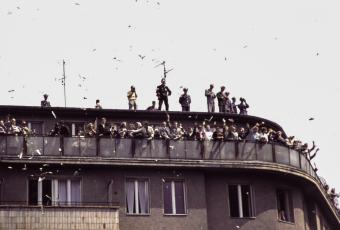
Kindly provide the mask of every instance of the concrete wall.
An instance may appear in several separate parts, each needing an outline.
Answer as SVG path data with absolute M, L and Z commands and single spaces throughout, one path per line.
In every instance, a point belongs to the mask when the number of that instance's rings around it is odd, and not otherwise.
M 42 208 L 28 208 L 0 207 L 0 230 L 29 230 L 33 229 L 38 230 L 69 230 L 73 229 L 90 230 L 96 229 L 99 230 L 104 229 L 115 230 L 119 230 L 119 226 L 118 209 L 88 208 L 69 208 L 51 207 L 40 209 Z
M 208 222 L 209 230 L 233 229 L 254 230 L 270 230 L 275 229 L 280 230 L 305 229 L 305 221 L 306 221 L 303 209 L 303 195 L 301 191 L 297 186 L 283 179 L 273 178 L 266 176 L 262 177 L 258 175 L 241 173 L 219 173 L 207 175 L 206 179 L 208 216 Z M 253 189 L 253 200 L 255 208 L 255 218 L 230 218 L 228 199 L 228 192 L 227 185 L 229 184 L 250 184 Z M 278 189 L 288 189 L 292 192 L 294 211 L 294 223 L 289 223 L 278 221 L 276 191 Z
M 52 176 L 57 178 L 61 177 L 68 178 L 76 177 L 81 178 L 82 201 L 88 203 L 96 205 L 108 205 L 109 201 L 120 206 L 119 211 L 119 224 L 121 230 L 146 230 L 178 230 L 182 229 L 197 230 L 220 230 L 224 229 L 265 230 L 292 230 L 296 229 L 314 230 L 313 223 L 309 223 L 310 207 L 311 198 L 306 198 L 300 183 L 295 183 L 289 178 L 276 174 L 256 173 L 249 171 L 238 172 L 234 171 L 213 171 L 207 170 L 170 168 L 166 169 L 154 168 L 127 168 L 111 166 L 81 166 L 49 165 L 48 170 L 55 172 Z M 40 165 L 28 165 L 27 170 L 22 171 L 22 165 L 12 164 L 13 169 L 8 169 L 6 164 L 0 164 L 0 178 L 4 178 L 2 186 L 2 201 L 25 201 L 27 197 L 27 180 L 30 176 L 39 174 Z M 147 178 L 149 182 L 150 206 L 150 215 L 126 215 L 125 186 L 125 178 Z M 163 216 L 163 184 L 162 179 L 171 178 L 184 180 L 186 185 L 188 214 L 183 216 Z M 253 187 L 254 196 L 255 218 L 230 218 L 227 184 L 249 184 Z M 278 222 L 276 194 L 276 189 L 288 189 L 292 192 L 294 211 L 294 223 Z M 318 209 L 315 223 L 319 230 L 321 224 L 319 219 L 322 215 L 321 210 Z M 323 223 L 327 225 L 327 219 L 323 218 Z M 109 185 L 112 180 L 112 189 L 109 189 Z M 47 209 L 54 210 L 52 207 Z M 77 171 L 77 175 L 73 174 Z

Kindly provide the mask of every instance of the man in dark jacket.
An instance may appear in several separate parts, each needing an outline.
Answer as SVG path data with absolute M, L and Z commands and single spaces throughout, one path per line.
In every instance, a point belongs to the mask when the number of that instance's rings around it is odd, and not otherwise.
M 180 103 L 182 107 L 182 111 L 190 111 L 190 107 L 191 99 L 190 95 L 187 94 L 188 89 L 187 88 L 183 88 L 183 92 L 185 92 L 180 96 L 179 100 L 179 104 Z
M 166 86 L 166 82 L 164 77 L 161 81 L 161 85 L 157 86 L 156 94 L 158 98 L 159 104 L 158 110 L 162 110 L 161 109 L 163 102 L 164 102 L 166 109 L 167 112 L 169 110 L 168 97 L 169 96 L 171 95 L 171 90 Z

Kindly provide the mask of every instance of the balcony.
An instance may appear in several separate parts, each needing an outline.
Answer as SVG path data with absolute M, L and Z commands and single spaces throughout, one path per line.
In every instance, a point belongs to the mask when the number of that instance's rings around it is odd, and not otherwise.
M 67 137 L 29 137 L 25 139 L 21 136 L 0 136 L 0 157 L 3 159 L 15 159 L 23 161 L 47 160 L 56 158 L 61 159 L 89 159 L 93 161 L 107 159 L 124 160 L 170 160 L 176 162 L 195 160 L 201 162 L 211 162 L 240 161 L 253 162 L 274 163 L 290 167 L 307 174 L 317 180 L 318 178 L 312 166 L 306 157 L 298 152 L 278 144 L 262 144 L 245 141 L 199 141 L 185 140 L 181 141 L 167 140 L 160 140 L 156 139 L 149 141 L 142 139 L 125 139 L 103 138 Z

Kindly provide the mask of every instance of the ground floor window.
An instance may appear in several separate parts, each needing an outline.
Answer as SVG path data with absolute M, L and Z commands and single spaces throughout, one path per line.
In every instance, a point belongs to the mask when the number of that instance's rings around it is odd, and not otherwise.
M 294 212 L 292 199 L 291 192 L 288 190 L 277 190 L 277 201 L 278 219 L 281 221 L 294 222 Z
M 130 178 L 126 180 L 126 213 L 129 214 L 149 214 L 149 188 L 148 184 L 149 184 L 147 179 L 130 179 Z
M 40 178 L 36 179 L 31 179 L 28 184 L 29 188 L 28 201 L 29 205 L 42 205 L 47 206 L 70 205 L 68 206 L 80 205 L 81 201 L 81 185 L 80 180 L 68 179 L 47 179 Z
M 185 185 L 184 181 L 172 180 L 165 180 L 163 184 L 163 192 L 164 210 L 164 214 L 174 214 L 172 215 L 179 214 L 186 214 L 186 210 L 185 189 Z
M 230 216 L 233 217 L 243 218 L 246 217 L 252 217 L 254 216 L 252 200 L 252 193 L 251 186 L 249 185 L 229 185 L 228 188 L 229 194 L 229 198 Z

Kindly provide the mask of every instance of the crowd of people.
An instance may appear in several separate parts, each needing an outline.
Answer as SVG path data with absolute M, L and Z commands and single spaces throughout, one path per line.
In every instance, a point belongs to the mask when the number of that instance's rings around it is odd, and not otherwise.
M 219 112 L 224 113 L 247 115 L 247 110 L 249 106 L 245 99 L 241 97 L 238 105 L 235 97 L 229 98 L 230 93 L 226 91 L 226 87 L 222 85 L 219 92 L 215 94 L 214 90 L 214 85 L 210 84 L 210 88 L 205 90 L 205 96 L 207 99 L 207 110 L 210 114 L 215 112 L 215 100 L 217 99 L 218 104 Z M 158 85 L 156 91 L 156 95 L 158 99 L 158 109 L 156 106 L 156 101 L 152 101 L 152 105 L 145 110 L 153 111 L 158 110 L 162 110 L 162 105 L 165 104 L 165 110 L 169 112 L 169 105 L 168 98 L 172 93 L 168 86 L 167 87 L 165 78 L 163 78 L 160 85 Z M 183 87 L 183 94 L 179 98 L 179 104 L 181 105 L 182 111 L 186 112 L 190 111 L 191 97 L 188 93 L 188 88 Z M 131 86 L 129 91 L 127 92 L 128 106 L 129 110 L 137 110 L 137 97 L 138 97 L 135 86 Z M 52 107 L 48 99 L 48 95 L 44 93 L 44 100 L 41 101 L 41 107 Z M 95 109 L 103 109 L 98 98 L 95 105 Z

